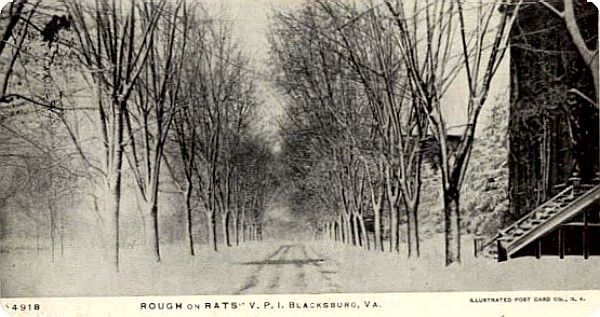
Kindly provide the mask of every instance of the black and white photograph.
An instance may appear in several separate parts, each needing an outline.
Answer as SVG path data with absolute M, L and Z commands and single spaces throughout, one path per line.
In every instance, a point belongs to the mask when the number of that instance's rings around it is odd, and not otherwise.
M 0 16 L 0 298 L 160 296 L 311 294 L 369 294 L 422 292 L 577 291 L 600 290 L 600 160 L 598 84 L 598 7 L 584 0 L 14 0 L 4 5 Z

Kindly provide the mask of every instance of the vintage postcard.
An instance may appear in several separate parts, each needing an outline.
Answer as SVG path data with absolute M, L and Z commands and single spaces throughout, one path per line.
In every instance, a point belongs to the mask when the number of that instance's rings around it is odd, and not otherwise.
M 3 3 L 0 21 L 0 316 L 341 316 L 589 316 L 600 313 L 600 167 L 598 81 L 598 7 L 583 0 L 16 0 Z

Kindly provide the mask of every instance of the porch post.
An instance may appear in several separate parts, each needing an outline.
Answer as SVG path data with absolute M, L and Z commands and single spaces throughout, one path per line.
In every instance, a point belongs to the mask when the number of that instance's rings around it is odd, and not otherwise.
M 582 233 L 583 237 L 583 255 L 586 260 L 589 258 L 589 245 L 587 232 L 588 228 L 588 210 L 585 210 L 583 214 L 583 220 L 584 224 Z
M 559 255 L 560 259 L 564 259 L 565 243 L 564 242 L 564 230 L 562 226 L 560 226 L 558 230 L 558 237 L 559 247 L 558 245 L 559 251 Z

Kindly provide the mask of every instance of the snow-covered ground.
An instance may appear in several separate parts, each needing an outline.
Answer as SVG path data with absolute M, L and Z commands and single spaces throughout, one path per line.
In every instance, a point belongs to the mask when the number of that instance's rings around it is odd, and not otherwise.
M 27 251 L 22 250 L 1 255 L 1 297 L 54 296 L 110 296 L 133 295 L 184 295 L 207 294 L 228 294 L 235 293 L 239 284 L 250 274 L 252 267 L 237 264 L 246 261 L 250 261 L 266 257 L 274 246 L 249 243 L 239 247 L 225 248 L 219 252 L 214 252 L 206 248 L 201 248 L 193 258 L 182 248 L 162 247 L 163 262 L 156 263 L 141 255 L 127 249 L 121 249 L 121 263 L 119 273 L 115 273 L 114 268 L 105 253 L 95 249 L 66 249 L 64 257 L 58 256 L 53 264 L 47 253 L 37 258 L 35 250 Z
M 424 241 L 422 258 L 407 259 L 405 255 L 364 250 L 331 242 L 266 241 L 249 243 L 238 247 L 226 248 L 216 253 L 204 248 L 194 257 L 189 256 L 183 248 L 163 248 L 163 263 L 153 264 L 127 250 L 123 250 L 120 273 L 116 274 L 107 259 L 96 250 L 65 250 L 64 257 L 57 256 L 53 264 L 47 254 L 38 257 L 36 251 L 16 251 L 1 254 L 1 297 L 62 296 L 245 294 L 363 292 L 512 290 L 561 289 L 600 289 L 600 259 L 596 256 L 586 261 L 579 257 L 570 257 L 560 260 L 556 257 L 545 257 L 541 259 L 525 258 L 499 263 L 489 259 L 476 259 L 472 256 L 470 240 L 466 237 L 464 243 L 463 262 L 446 268 L 443 264 L 443 244 L 440 238 Z
M 407 258 L 401 250 L 401 255 L 395 254 L 359 250 L 355 248 L 336 244 L 333 248 L 327 244 L 319 245 L 314 248 L 320 252 L 327 252 L 339 264 L 340 290 L 344 292 L 362 292 L 367 291 L 380 292 L 425 291 L 458 291 L 527 290 L 587 290 L 600 289 L 600 257 L 590 257 L 587 261 L 581 257 L 566 257 L 562 261 L 557 257 L 543 257 L 539 259 L 524 257 L 499 263 L 492 259 L 473 257 L 472 237 L 464 237 L 462 245 L 462 263 L 445 268 L 443 256 L 443 241 L 440 237 L 423 242 L 422 248 L 424 252 L 420 258 Z

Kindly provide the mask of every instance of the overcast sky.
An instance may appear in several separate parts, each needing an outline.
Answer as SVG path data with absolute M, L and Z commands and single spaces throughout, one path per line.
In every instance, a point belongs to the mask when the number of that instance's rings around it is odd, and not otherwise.
M 214 12 L 225 12 L 221 15 L 232 23 L 234 38 L 238 40 L 248 56 L 252 58 L 252 65 L 258 82 L 261 98 L 264 102 L 263 109 L 264 116 L 263 125 L 274 134 L 276 129 L 275 119 L 282 111 L 282 99 L 275 91 L 269 80 L 265 66 L 268 62 L 268 53 L 269 45 L 267 39 L 267 33 L 269 29 L 269 20 L 273 10 L 293 10 L 307 0 L 200 0 Z M 466 114 L 463 110 L 466 104 L 467 92 L 464 75 L 459 75 L 452 86 L 444 97 L 444 112 L 449 127 L 462 125 L 466 119 Z M 493 82 L 489 100 L 493 100 L 499 96 L 509 98 L 506 93 L 509 83 L 508 62 L 509 58 L 507 53 L 502 66 L 496 75 Z M 489 107 L 487 104 L 480 117 L 480 125 L 486 125 Z M 479 126 L 478 133 L 482 130 Z

